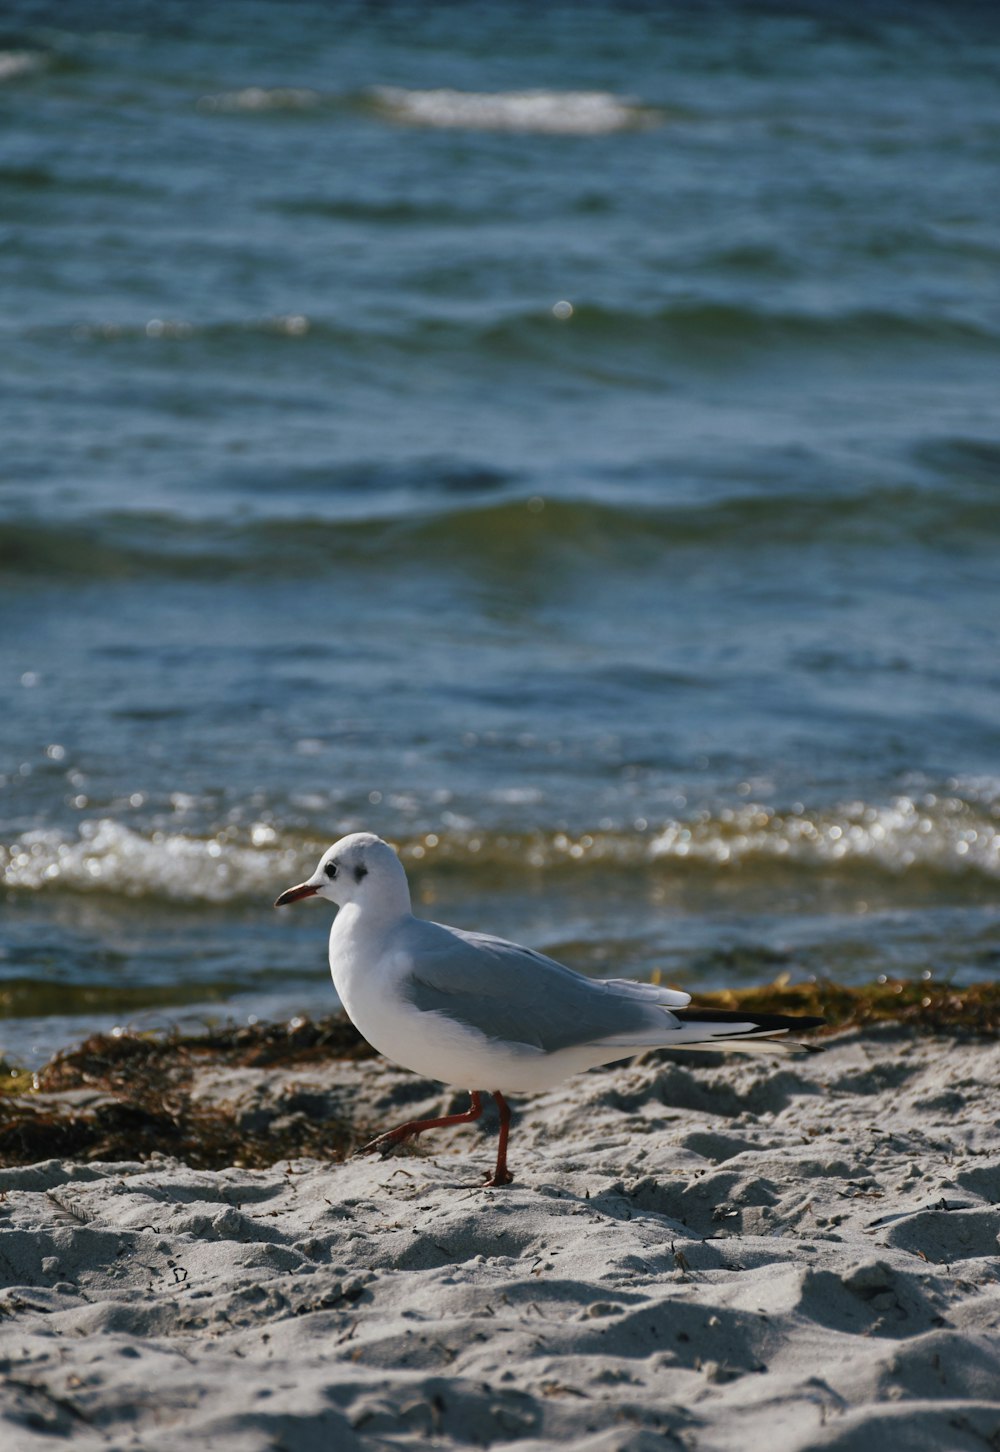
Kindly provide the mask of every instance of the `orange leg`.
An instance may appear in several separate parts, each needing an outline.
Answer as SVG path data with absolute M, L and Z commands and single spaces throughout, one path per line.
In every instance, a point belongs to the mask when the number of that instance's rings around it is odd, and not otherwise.
M 477 1120 L 481 1117 L 483 1110 L 481 1093 L 469 1090 L 471 1103 L 467 1111 L 434 1119 L 410 1121 L 395 1129 L 379 1136 L 358 1150 L 357 1154 L 379 1153 L 383 1158 L 404 1142 L 428 1130 L 446 1127 Z M 501 1140 L 505 1147 L 506 1138 L 503 1123 L 501 1127 Z
M 497 1161 L 493 1174 L 486 1179 L 485 1185 L 496 1187 L 512 1184 L 513 1177 L 507 1167 L 507 1148 L 511 1118 L 510 1108 L 500 1091 L 491 1091 L 498 1108 L 500 1120 Z

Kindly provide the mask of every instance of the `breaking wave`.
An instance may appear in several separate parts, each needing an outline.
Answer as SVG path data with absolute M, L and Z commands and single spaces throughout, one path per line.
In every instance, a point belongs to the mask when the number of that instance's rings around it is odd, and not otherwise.
M 779 811 L 756 803 L 619 830 L 502 832 L 466 827 L 403 837 L 397 843 L 405 863 L 416 876 L 439 868 L 483 888 L 520 876 L 604 873 L 610 868 L 649 873 L 650 880 L 680 870 L 714 874 L 764 874 L 772 883 L 811 875 L 876 874 L 886 877 L 1000 878 L 1000 800 L 928 796 L 922 799 L 898 797 L 888 804 L 849 803 L 822 811 Z M 327 841 L 259 823 L 248 829 L 228 828 L 205 838 L 166 830 L 143 833 L 111 819 L 84 822 L 76 836 L 57 829 L 29 831 L 0 851 L 0 882 L 17 891 L 71 891 L 216 905 L 265 900 L 311 871 Z
M 377 112 L 398 123 L 436 128 L 482 130 L 572 136 L 592 136 L 648 127 L 662 121 L 662 113 L 628 98 L 601 91 L 556 91 L 537 89 L 498 93 L 479 93 L 448 89 L 417 90 L 378 85 L 369 94 Z
M 24 50 L 0 50 L 0 84 L 15 81 L 43 70 L 47 62 L 47 58 L 43 53 Z
M 602 91 L 565 91 L 530 89 L 496 93 L 464 91 L 450 88 L 416 89 L 379 85 L 355 94 L 326 93 L 303 87 L 254 85 L 200 96 L 197 109 L 208 114 L 221 114 L 360 110 L 392 124 L 441 129 L 460 129 L 542 135 L 588 137 L 647 128 L 663 122 L 665 113 L 629 97 Z

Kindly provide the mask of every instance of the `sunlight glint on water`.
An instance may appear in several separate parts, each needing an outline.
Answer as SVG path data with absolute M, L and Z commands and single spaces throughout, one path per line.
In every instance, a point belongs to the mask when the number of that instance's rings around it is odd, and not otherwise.
M 595 973 L 658 971 L 694 990 L 788 973 L 860 980 L 882 972 L 992 978 L 1000 965 L 1000 673 L 997 666 L 1000 304 L 996 17 L 984 6 L 922 12 L 862 7 L 516 7 L 323 8 L 179 4 L 163 19 L 115 0 L 93 10 L 9 5 L 0 60 L 5 235 L 0 363 L 0 746 L 0 997 L 12 1025 L 0 1051 L 37 1055 L 94 1024 L 168 1022 L 176 1013 L 293 1013 L 330 1006 L 322 914 L 274 915 L 270 903 L 337 834 L 363 825 L 400 844 L 421 912 L 526 939 Z

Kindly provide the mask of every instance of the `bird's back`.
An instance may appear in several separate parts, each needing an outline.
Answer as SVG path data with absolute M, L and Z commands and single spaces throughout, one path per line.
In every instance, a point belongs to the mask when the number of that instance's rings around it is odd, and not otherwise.
M 528 1046 L 547 1054 L 634 1034 L 640 1042 L 677 1024 L 668 1009 L 688 1003 L 687 995 L 627 980 L 592 980 L 544 955 L 503 939 L 413 918 L 396 940 L 400 964 L 399 990 L 418 1011 L 445 1015 L 487 1038 Z

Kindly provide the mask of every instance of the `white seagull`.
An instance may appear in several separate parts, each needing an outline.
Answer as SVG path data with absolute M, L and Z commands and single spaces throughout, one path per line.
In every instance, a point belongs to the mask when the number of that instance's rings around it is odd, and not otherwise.
M 815 1028 L 823 1019 L 688 1008 L 690 994 L 624 979 L 593 980 L 538 952 L 505 940 L 414 917 L 405 870 L 392 847 L 374 834 L 361 832 L 344 837 L 325 852 L 311 878 L 279 895 L 276 908 L 315 895 L 339 906 L 329 937 L 329 959 L 334 985 L 345 1011 L 364 1038 L 388 1059 L 427 1078 L 466 1089 L 472 1098 L 467 1112 L 409 1122 L 376 1138 L 359 1151 L 385 1154 L 425 1130 L 474 1121 L 482 1115 L 482 1086 L 489 1086 L 500 1113 L 497 1165 L 485 1185 L 498 1186 L 512 1183 L 506 1160 L 510 1115 L 505 1093 L 544 1090 L 571 1075 L 654 1047 L 753 1050 L 781 1048 L 794 1051 L 808 1047 L 781 1039 L 788 1031 Z

